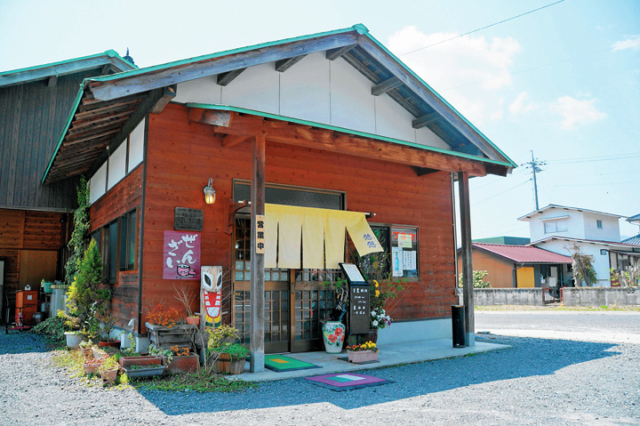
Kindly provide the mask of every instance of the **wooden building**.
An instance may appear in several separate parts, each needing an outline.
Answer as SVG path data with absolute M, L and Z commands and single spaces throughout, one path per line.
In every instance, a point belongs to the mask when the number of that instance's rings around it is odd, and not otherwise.
M 484 270 L 488 272 L 485 281 L 489 282 L 492 288 L 509 288 L 560 287 L 571 286 L 572 280 L 571 266 L 573 258 L 532 246 L 479 243 L 474 243 L 472 253 L 474 270 Z M 458 263 L 461 265 L 461 258 Z
M 100 54 L 49 64 L 0 73 L 0 257 L 4 262 L 4 286 L 0 286 L 0 308 L 7 299 L 12 306 L 15 302 L 15 292 L 28 285 L 37 290 L 42 279 L 50 281 L 63 278 L 64 248 L 69 237 L 71 223 L 69 214 L 77 205 L 76 187 L 79 175 L 47 185 L 41 183 L 43 173 L 54 152 L 59 137 L 65 127 L 80 84 L 85 79 L 128 70 L 136 68 L 112 50 Z
M 138 333 L 144 336 L 144 309 L 156 303 L 175 304 L 175 287 L 185 286 L 196 295 L 199 288 L 199 265 L 223 266 L 223 321 L 236 325 L 252 348 L 252 371 L 259 371 L 264 352 L 303 351 L 320 348 L 320 321 L 331 307 L 332 296 L 322 283 L 337 279 L 335 252 L 328 247 L 345 247 L 344 211 L 368 213 L 368 222 L 388 256 L 399 255 L 393 274 L 409 283 L 391 311 L 394 332 L 380 334 L 381 341 L 443 338 L 451 335 L 450 306 L 457 303 L 453 184 L 458 179 L 462 189 L 463 242 L 469 240 L 468 177 L 490 174 L 505 175 L 515 166 L 512 161 L 371 35 L 363 25 L 253 46 L 102 77 L 85 79 L 70 112 L 68 123 L 44 172 L 45 186 L 82 174 L 90 176 L 92 234 L 101 244 L 108 280 L 114 291 L 113 308 L 124 324 L 135 318 Z M 280 226 L 267 227 L 266 253 L 261 253 L 255 230 L 258 218 L 274 225 L 276 209 Z M 312 216 L 328 218 L 320 235 L 309 224 Z M 205 204 L 204 186 L 215 188 L 216 204 Z M 186 247 L 177 270 L 174 254 Z M 319 242 L 313 249 L 308 242 Z

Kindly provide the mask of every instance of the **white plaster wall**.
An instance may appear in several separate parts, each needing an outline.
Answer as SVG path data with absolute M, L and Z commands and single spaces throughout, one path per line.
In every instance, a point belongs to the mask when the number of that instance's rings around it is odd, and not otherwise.
M 274 72 L 280 75 L 280 114 L 284 116 L 307 120 L 327 124 L 331 122 L 331 94 L 330 61 L 326 60 L 324 51 L 307 56 L 283 73 Z
M 144 138 L 145 120 L 143 120 L 132 132 L 130 135 L 129 152 L 129 165 L 128 170 L 131 171 L 139 164 L 143 161 L 144 153 Z
M 403 108 L 389 96 L 386 94 L 374 97 L 375 111 L 376 134 L 383 136 L 414 142 L 416 141 L 416 133 L 412 126 L 413 115 Z
M 254 110 L 276 114 L 280 114 L 279 97 L 280 97 L 279 88 L 280 73 L 275 70 L 275 63 L 268 63 L 248 68 L 226 86 L 222 86 L 221 103 L 227 105 L 237 106 Z
M 176 95 L 172 101 L 185 103 L 189 102 L 196 103 L 217 104 L 221 104 L 221 94 L 222 86 L 217 85 L 216 81 L 216 76 L 210 76 L 178 84 Z
M 126 139 L 110 157 L 109 161 L 108 188 L 110 189 L 126 175 L 126 157 L 127 145 Z
M 603 241 L 620 242 L 620 236 L 619 219 L 614 217 L 594 214 L 593 213 L 583 212 L 584 224 L 584 231 L 585 239 L 590 239 Z M 597 229 L 597 220 L 602 220 L 602 229 Z
M 568 241 L 550 241 L 539 244 L 536 244 L 537 247 L 568 256 L 571 256 L 572 253 L 570 249 L 575 245 L 577 245 L 582 253 L 591 256 L 593 260 L 592 263 L 596 272 L 598 280 L 598 286 L 603 287 L 610 287 L 609 256 L 600 254 L 600 249 L 607 249 L 607 247 L 602 245 L 596 244 Z
M 342 58 L 331 61 L 331 124 L 340 127 L 376 134 L 374 97 L 370 94 L 373 84 Z
M 98 170 L 90 180 L 90 203 L 93 203 L 105 193 L 106 173 L 107 165 L 106 161 Z
M 427 127 L 423 127 L 415 130 L 416 138 L 416 143 L 423 145 L 435 147 L 448 150 L 452 148 L 451 147 Z
M 452 339 L 452 323 L 451 318 L 416 321 L 400 322 L 393 322 L 391 326 L 385 329 L 379 331 L 378 336 L 377 344 L 380 345 L 439 339 Z
M 576 211 L 552 208 L 540 214 L 537 213 L 529 220 L 531 241 L 536 241 L 549 236 L 571 237 L 584 239 L 584 228 L 583 213 Z M 562 220 L 567 220 L 567 231 L 545 233 L 544 226 L 544 219 L 550 219 L 565 216 L 570 216 Z

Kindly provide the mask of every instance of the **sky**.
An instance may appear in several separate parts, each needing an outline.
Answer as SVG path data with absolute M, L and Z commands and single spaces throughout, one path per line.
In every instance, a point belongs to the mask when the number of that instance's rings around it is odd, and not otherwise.
M 107 2 L 69 1 L 0 0 L 0 72 L 93 54 L 113 49 L 124 55 L 128 47 L 137 65 L 144 67 L 243 46 L 363 24 L 383 43 L 471 122 L 519 166 L 536 159 L 545 162 L 537 176 L 539 207 L 557 204 L 629 216 L 640 212 L 640 0 L 490 0 L 302 1 L 111 1 Z M 516 219 L 536 209 L 531 170 L 523 165 L 507 177 L 490 176 L 472 179 L 470 186 L 473 239 L 505 235 L 529 237 L 528 224 Z M 638 234 L 638 228 L 621 219 L 620 224 L 622 238 Z

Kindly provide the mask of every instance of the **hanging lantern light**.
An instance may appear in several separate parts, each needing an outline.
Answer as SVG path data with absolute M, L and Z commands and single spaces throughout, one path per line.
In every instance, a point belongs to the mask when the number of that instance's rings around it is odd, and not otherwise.
M 203 190 L 206 204 L 214 204 L 216 199 L 216 194 L 215 190 L 212 185 L 212 178 L 209 178 L 207 186 L 205 186 Z

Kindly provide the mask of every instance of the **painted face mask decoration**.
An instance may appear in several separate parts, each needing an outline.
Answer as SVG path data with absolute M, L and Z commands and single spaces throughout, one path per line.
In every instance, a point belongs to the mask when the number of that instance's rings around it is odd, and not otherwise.
M 201 312 L 205 312 L 205 325 L 217 327 L 221 324 L 222 281 L 222 266 L 202 266 L 201 271 Z

